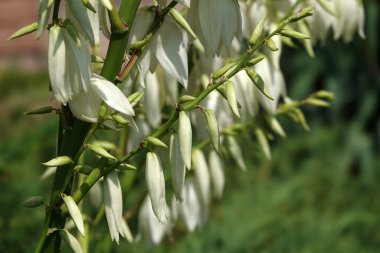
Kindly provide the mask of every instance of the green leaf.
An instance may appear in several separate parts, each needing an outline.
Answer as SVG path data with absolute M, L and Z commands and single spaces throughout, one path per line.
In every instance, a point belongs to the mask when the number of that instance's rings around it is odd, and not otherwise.
M 55 158 L 54 158 L 48 161 L 49 162 L 41 163 L 45 166 L 49 167 L 53 167 L 60 166 L 73 163 L 72 159 L 70 157 L 66 156 L 60 156 Z
M 92 151 L 100 156 L 113 160 L 117 160 L 117 158 L 111 155 L 107 150 L 100 146 L 93 144 L 86 144 L 86 148 L 90 149 Z
M 12 35 L 7 38 L 7 40 L 11 40 L 19 37 L 24 36 L 33 32 L 37 30 L 38 26 L 38 23 L 36 22 L 33 23 L 28 25 L 21 28 L 14 33 Z
M 263 80 L 259 74 L 257 72 L 252 69 L 246 68 L 248 69 L 245 69 L 247 74 L 252 81 L 254 85 L 258 88 L 261 93 L 262 93 L 267 97 L 272 100 L 274 100 L 273 99 L 270 94 L 268 89 L 267 88 Z
M 80 245 L 80 244 L 76 238 L 65 229 L 61 229 L 60 228 L 59 233 L 61 237 L 68 246 L 72 251 L 72 252 L 77 253 L 82 253 L 83 251 Z
M 24 201 L 22 205 L 27 208 L 32 208 L 40 206 L 45 204 L 44 200 L 42 196 L 33 196 L 29 198 Z
M 62 193 L 61 196 L 67 207 L 70 215 L 75 224 L 79 231 L 84 237 L 85 235 L 85 233 L 84 224 L 81 212 L 79 208 L 71 196 L 67 195 L 66 195 Z

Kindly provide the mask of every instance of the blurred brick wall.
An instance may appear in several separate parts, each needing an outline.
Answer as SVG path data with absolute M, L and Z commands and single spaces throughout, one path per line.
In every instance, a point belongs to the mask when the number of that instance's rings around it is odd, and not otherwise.
M 46 66 L 47 34 L 45 34 L 41 40 L 37 41 L 34 38 L 34 33 L 11 41 L 6 41 L 7 37 L 22 27 L 31 23 L 37 21 L 37 8 L 39 1 L 37 0 L 0 0 L 0 67 L 14 67 L 38 69 Z

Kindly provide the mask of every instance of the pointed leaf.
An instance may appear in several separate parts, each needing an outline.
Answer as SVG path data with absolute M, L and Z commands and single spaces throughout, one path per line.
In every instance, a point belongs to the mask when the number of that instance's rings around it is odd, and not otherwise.
M 226 93 L 228 102 L 230 107 L 232 111 L 236 116 L 240 118 L 240 115 L 238 109 L 238 104 L 236 96 L 236 92 L 235 90 L 234 83 L 231 81 L 229 80 L 225 82 Z
M 219 153 L 220 151 L 220 144 L 219 129 L 217 121 L 214 113 L 213 110 L 205 108 L 203 108 L 202 111 L 205 117 L 207 124 L 207 129 L 211 143 L 215 150 Z
M 80 245 L 80 244 L 76 238 L 65 229 L 61 229 L 60 228 L 59 233 L 61 237 L 71 250 L 75 253 L 82 253 L 83 251 Z
M 73 163 L 72 159 L 70 157 L 66 156 L 60 156 L 55 158 L 54 158 L 48 161 L 49 162 L 41 163 L 45 166 L 49 167 L 53 167 L 60 166 Z
M 34 196 L 32 197 L 31 197 L 25 200 L 22 205 L 25 207 L 30 208 L 32 208 L 40 206 L 45 204 L 44 200 L 42 196 Z
M 62 198 L 66 205 L 68 209 L 70 215 L 75 224 L 79 231 L 84 237 L 85 235 L 85 233 L 84 224 L 81 212 L 79 208 L 71 196 L 63 194 L 62 193 Z

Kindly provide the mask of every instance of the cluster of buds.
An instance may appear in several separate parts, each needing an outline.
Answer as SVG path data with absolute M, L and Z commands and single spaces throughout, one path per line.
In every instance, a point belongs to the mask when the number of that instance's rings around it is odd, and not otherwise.
M 316 41 L 324 39 L 331 27 L 334 31 L 334 37 L 349 42 L 357 30 L 363 38 L 364 10 L 360 0 L 240 0 L 212 0 L 152 1 L 151 5 L 140 5 L 140 1 L 123 1 L 118 13 L 112 0 L 66 0 L 63 17 L 59 16 L 60 1 L 40 0 L 37 22 L 21 29 L 10 37 L 15 38 L 35 31 L 38 39 L 47 27 L 49 31 L 48 68 L 53 98 L 79 120 L 94 123 L 74 157 L 63 154 L 46 163 L 47 167 L 72 168 L 71 173 L 86 174 L 85 182 L 70 194 L 52 198 L 53 206 L 63 203 L 62 212 L 67 209 L 79 231 L 84 235 L 83 220 L 77 204 L 93 185 L 102 180 L 105 212 L 112 240 L 119 242 L 119 235 L 134 240 L 124 218 L 122 190 L 118 171 L 144 169 L 141 163 L 134 165 L 125 163 L 138 153 L 145 154 L 145 181 L 148 194 L 144 194 L 138 217 L 140 234 L 154 244 L 158 243 L 182 222 L 190 232 L 204 225 L 208 218 L 212 195 L 219 200 L 222 196 L 225 182 L 223 158 L 231 157 L 242 171 L 247 169 L 238 139 L 242 132 L 254 136 L 266 159 L 271 159 L 269 143 L 275 134 L 285 138 L 285 133 L 276 117 L 284 114 L 308 129 L 307 123 L 300 107 L 304 105 L 327 106 L 332 95 L 325 91 L 317 92 L 298 102 L 287 97 L 285 80 L 280 67 L 280 58 L 284 45 L 292 45 L 300 39 L 311 55 Z M 94 143 L 92 134 L 97 130 L 106 128 L 126 132 L 119 148 L 106 142 Z M 42 235 L 42 247 L 47 242 L 43 239 L 57 231 L 73 250 L 81 248 L 67 229 L 57 227 Z M 122 51 L 108 53 L 104 61 L 99 55 L 102 42 L 101 37 L 110 40 L 110 44 L 123 42 Z M 113 72 L 118 74 L 104 78 L 98 68 L 115 58 L 124 58 L 124 62 Z M 95 153 L 98 160 L 96 167 L 83 164 L 83 158 L 88 152 Z M 126 6 L 131 9 L 136 4 L 135 12 L 131 11 L 132 25 L 127 24 L 119 13 L 126 13 Z M 51 107 L 28 112 L 32 114 L 51 112 Z M 167 177 L 171 177 L 172 187 L 164 186 Z M 172 195 L 171 206 L 167 201 L 167 192 Z M 168 152 L 161 151 L 169 146 Z M 68 180 L 74 179 L 67 173 Z M 129 123 L 135 127 L 128 128 Z M 49 23 L 52 8 L 53 14 Z

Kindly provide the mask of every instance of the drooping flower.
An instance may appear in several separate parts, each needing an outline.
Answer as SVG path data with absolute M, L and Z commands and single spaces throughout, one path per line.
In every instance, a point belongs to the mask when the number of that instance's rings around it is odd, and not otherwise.
M 54 97 L 61 103 L 65 105 L 75 96 L 80 93 L 85 93 L 89 90 L 90 76 L 90 55 L 88 47 L 82 36 L 78 33 L 77 42 L 73 40 L 66 28 L 55 25 L 50 28 L 48 56 L 48 63 L 49 75 Z
M 239 41 L 242 33 L 242 26 L 241 15 L 238 0 L 193 0 L 188 11 L 188 18 L 189 22 L 205 49 L 205 53 L 208 55 L 219 55 L 222 48 L 230 49 L 234 37 L 238 37 Z
M 364 29 L 364 11 L 363 4 L 361 0 L 334 0 L 337 17 L 336 21 L 333 25 L 334 31 L 334 35 L 335 39 L 343 37 L 344 42 L 349 42 L 352 40 L 356 30 L 357 30 L 361 38 L 365 38 Z
M 169 155 L 170 163 L 170 167 L 172 182 L 174 193 L 177 199 L 182 202 L 183 201 L 182 190 L 185 178 L 186 171 L 186 167 L 181 154 L 180 149 L 180 145 L 178 136 L 174 133 L 170 138 L 170 146 Z
M 187 230 L 191 232 L 202 225 L 202 213 L 203 209 L 202 209 L 198 193 L 197 192 L 193 178 L 190 178 L 185 181 L 183 189 L 182 188 L 183 202 L 181 203 L 173 199 L 172 205 L 173 213 L 173 217 L 176 213 L 177 218 L 183 220 L 186 226 Z
M 224 171 L 222 161 L 218 154 L 213 150 L 212 150 L 209 155 L 209 164 L 211 179 L 211 181 L 213 185 L 213 191 L 214 195 L 217 199 L 221 199 L 223 192 L 225 181 Z
M 171 226 L 170 222 L 162 223 L 158 220 L 153 210 L 150 197 L 147 195 L 144 200 L 139 212 L 138 218 L 139 226 L 139 234 L 141 235 L 150 242 L 154 244 L 159 244 L 164 237 L 170 232 Z M 168 216 L 170 215 L 170 210 L 165 202 L 165 211 Z
M 122 223 L 123 218 L 122 215 L 123 209 L 122 192 L 120 183 L 118 177 L 117 172 L 111 172 L 104 177 L 103 194 L 104 198 L 105 210 L 107 221 L 111 237 L 111 239 L 119 243 L 119 235 L 125 237 L 123 230 Z
M 163 23 L 159 29 L 151 39 L 137 63 L 137 67 L 139 71 L 139 80 L 141 85 L 145 88 L 145 83 L 144 79 L 147 72 L 149 71 L 153 73 L 157 67 L 158 62 L 166 72 L 180 83 L 186 88 L 188 83 L 188 61 L 186 49 L 187 41 L 185 33 L 170 17 L 166 17 Z M 143 39 L 154 19 L 154 13 L 145 10 L 138 13 L 134 22 L 135 26 L 132 27 L 131 38 L 130 44 Z
M 167 221 L 168 217 L 166 213 L 166 205 L 167 207 L 165 196 L 165 181 L 164 176 L 159 158 L 156 154 L 152 152 L 148 152 L 146 158 L 146 166 L 145 177 L 148 190 L 152 206 L 153 211 L 157 218 L 161 223 L 165 223 Z
M 103 101 L 109 106 L 116 111 L 128 116 L 135 116 L 134 111 L 126 96 L 122 93 L 120 89 L 111 82 L 104 78 L 93 73 L 91 78 L 87 93 L 83 92 L 76 95 L 69 101 L 69 105 L 72 112 L 74 116 L 81 120 L 88 122 L 97 122 L 98 118 L 98 114 L 102 101 Z

